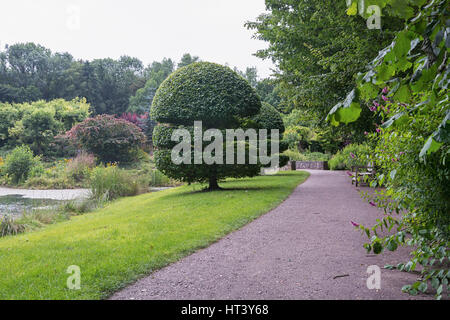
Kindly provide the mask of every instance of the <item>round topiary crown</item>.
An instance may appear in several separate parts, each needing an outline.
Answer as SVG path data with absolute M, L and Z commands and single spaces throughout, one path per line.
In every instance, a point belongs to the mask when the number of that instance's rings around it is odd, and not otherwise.
M 215 128 L 232 128 L 239 123 L 238 119 L 255 115 L 260 111 L 261 103 L 255 91 L 246 80 L 229 68 L 217 64 L 206 62 L 199 62 L 179 69 L 166 79 L 159 88 L 154 98 L 151 113 L 152 118 L 158 122 L 179 125 L 193 125 L 193 121 L 202 121 L 204 127 Z

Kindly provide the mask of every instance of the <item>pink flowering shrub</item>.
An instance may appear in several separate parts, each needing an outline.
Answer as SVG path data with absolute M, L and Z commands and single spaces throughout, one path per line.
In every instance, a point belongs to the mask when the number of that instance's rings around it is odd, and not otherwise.
M 363 166 L 368 165 L 369 161 L 369 156 L 372 151 L 369 145 L 365 144 L 350 144 L 336 154 L 329 162 L 329 166 L 331 170 L 350 170 L 354 166 Z
M 137 151 L 145 142 L 146 138 L 141 129 L 134 124 L 126 120 L 116 118 L 110 115 L 100 115 L 93 118 L 89 118 L 72 128 L 67 134 L 68 138 L 72 140 L 81 148 L 95 155 L 101 162 L 125 162 L 132 161 L 135 157 Z

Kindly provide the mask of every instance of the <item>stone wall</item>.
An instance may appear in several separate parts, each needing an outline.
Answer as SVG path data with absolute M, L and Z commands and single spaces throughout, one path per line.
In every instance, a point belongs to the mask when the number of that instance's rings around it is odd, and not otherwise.
M 317 170 L 327 170 L 329 169 L 328 164 L 328 162 L 318 161 L 305 162 L 299 161 L 290 161 L 288 165 L 280 169 L 280 170 L 284 171 L 293 170 L 300 170 L 304 169 Z

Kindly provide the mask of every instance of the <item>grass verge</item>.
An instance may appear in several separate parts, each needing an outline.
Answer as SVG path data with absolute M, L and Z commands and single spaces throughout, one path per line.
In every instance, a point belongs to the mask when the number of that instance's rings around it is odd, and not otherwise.
M 264 176 L 251 179 L 230 180 L 220 185 L 228 190 L 217 192 L 201 192 L 203 186 L 195 185 L 118 200 L 93 213 L 75 217 L 69 221 L 59 223 L 31 233 L 0 239 L 0 299 L 102 299 L 138 279 L 218 240 L 230 232 L 239 228 L 272 209 L 286 199 L 298 184 L 306 180 L 308 172 L 286 172 L 273 176 Z M 81 270 L 81 290 L 71 290 L 67 289 L 67 268 L 73 265 L 79 266 Z

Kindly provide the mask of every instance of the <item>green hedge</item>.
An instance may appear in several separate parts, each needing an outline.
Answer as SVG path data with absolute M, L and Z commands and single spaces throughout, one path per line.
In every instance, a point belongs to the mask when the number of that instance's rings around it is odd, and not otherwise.
M 368 165 L 370 155 L 373 151 L 369 145 L 365 144 L 350 144 L 342 150 L 337 153 L 329 162 L 329 166 L 331 170 L 350 170 L 352 166 L 363 166 Z
M 259 128 L 266 129 L 278 129 L 281 135 L 285 132 L 285 128 L 283 120 L 281 114 L 271 105 L 267 103 L 263 102 L 260 111 L 257 115 L 252 118 L 258 124 Z

